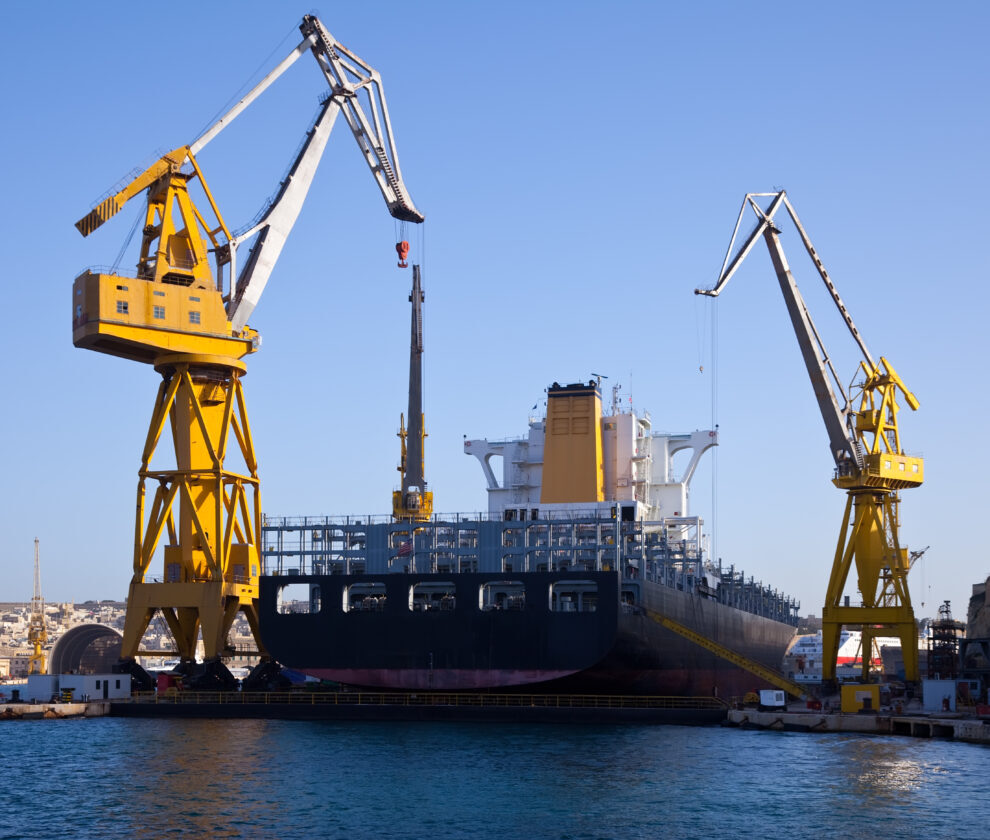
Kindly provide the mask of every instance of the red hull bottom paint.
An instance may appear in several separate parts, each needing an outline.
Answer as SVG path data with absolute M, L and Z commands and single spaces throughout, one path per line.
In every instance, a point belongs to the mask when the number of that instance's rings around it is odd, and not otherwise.
M 419 669 L 340 669 L 306 668 L 301 672 L 319 679 L 333 681 L 362 687 L 403 690 L 476 690 L 541 683 L 571 675 L 575 671 L 479 670 L 445 669 L 441 670 Z

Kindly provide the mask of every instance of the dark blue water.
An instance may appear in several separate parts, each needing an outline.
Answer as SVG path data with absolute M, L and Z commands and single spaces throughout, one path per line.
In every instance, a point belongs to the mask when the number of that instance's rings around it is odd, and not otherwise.
M 951 742 L 656 726 L 597 727 L 435 724 L 353 724 L 259 721 L 95 720 L 0 722 L 0 764 L 5 772 L 0 799 L 0 838 L 318 838 L 789 838 L 990 838 L 988 794 L 990 748 Z

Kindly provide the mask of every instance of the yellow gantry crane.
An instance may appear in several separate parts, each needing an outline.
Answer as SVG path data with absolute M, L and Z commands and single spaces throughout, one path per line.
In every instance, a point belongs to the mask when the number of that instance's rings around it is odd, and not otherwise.
M 913 411 L 920 405 L 884 356 L 875 362 L 784 191 L 746 194 L 717 283 L 712 289 L 697 289 L 695 293 L 717 297 L 761 236 L 767 246 L 827 431 L 835 468 L 833 483 L 848 494 L 823 609 L 823 680 L 833 681 L 842 626 L 863 625 L 863 677 L 870 671 L 873 637 L 894 634 L 901 639 L 907 681 L 919 680 L 916 626 L 907 583 L 910 562 L 907 549 L 899 540 L 899 491 L 919 486 L 923 481 L 923 459 L 904 453 L 898 423 L 899 395 Z M 780 231 L 773 218 L 783 207 L 791 218 L 808 253 L 863 357 L 858 367 L 858 379 L 846 390 L 839 379 L 792 275 L 779 239 Z M 842 599 L 851 566 L 855 565 L 861 606 L 847 606 Z M 755 213 L 758 222 L 750 235 L 734 253 L 733 249 L 747 206 Z M 765 210 L 758 199 L 771 199 Z
M 135 656 L 168 652 L 139 650 L 142 636 L 156 612 L 161 613 L 175 639 L 180 659 L 202 687 L 229 687 L 233 680 L 221 661 L 236 613 L 244 612 L 262 654 L 257 611 L 261 509 L 258 465 L 247 415 L 242 380 L 247 368 L 243 360 L 259 348 L 259 334 L 247 325 L 306 196 L 337 116 L 343 114 L 392 215 L 401 221 L 422 222 L 424 217 L 411 202 L 401 174 L 379 73 L 334 39 L 317 17 L 307 15 L 300 25 L 303 41 L 256 86 L 196 140 L 168 153 L 121 189 L 96 205 L 76 226 L 85 237 L 118 213 L 126 202 L 145 192 L 147 204 L 136 276 L 89 270 L 76 278 L 73 288 L 73 341 L 76 346 L 152 365 L 161 379 L 139 468 L 133 562 L 121 657 L 136 674 Z M 285 179 L 254 225 L 236 235 L 226 225 L 195 156 L 306 51 L 314 56 L 330 88 Z M 156 470 L 151 463 L 166 428 L 171 433 L 175 466 Z M 149 570 L 163 540 L 161 577 L 149 580 Z M 192 668 L 200 633 L 205 651 L 204 669 Z M 197 206 L 189 191 L 196 181 L 205 197 L 205 206 Z M 238 272 L 240 247 L 252 244 Z
M 30 618 L 28 628 L 28 640 L 32 647 L 32 652 L 29 659 L 28 674 L 44 674 L 46 670 L 46 661 L 44 649 L 48 639 L 44 608 L 44 601 L 41 588 L 39 541 L 36 537 L 34 543 L 34 584 Z

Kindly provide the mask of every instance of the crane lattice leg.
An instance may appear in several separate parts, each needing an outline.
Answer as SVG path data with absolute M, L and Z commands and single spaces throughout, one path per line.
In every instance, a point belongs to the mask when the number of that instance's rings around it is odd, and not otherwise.
M 260 485 L 240 377 L 245 367 L 238 361 L 221 357 L 178 355 L 160 359 L 155 368 L 163 375 L 144 450 L 138 483 L 133 574 L 125 619 L 122 659 L 132 659 L 139 654 L 140 641 L 156 611 L 161 611 L 177 643 L 180 659 L 194 661 L 199 638 L 202 634 L 205 661 L 218 663 L 226 651 L 228 634 L 238 612 L 245 612 L 260 652 L 264 653 L 257 631 L 257 605 L 260 564 L 257 542 L 261 532 Z M 176 468 L 153 471 L 149 465 L 167 424 L 171 431 Z M 160 581 L 147 581 L 146 576 L 163 536 L 168 538 L 162 549 L 163 573 Z M 236 473 L 226 466 L 228 451 L 240 456 L 245 471 Z M 150 481 L 157 484 L 149 511 L 145 512 L 146 484 Z
M 919 678 L 916 624 L 907 583 L 908 566 L 905 551 L 897 544 L 897 494 L 887 490 L 861 489 L 849 491 L 823 611 L 823 681 L 833 681 L 836 676 L 836 663 L 842 627 L 859 624 L 863 628 L 862 673 L 864 678 L 868 675 L 872 659 L 872 639 L 879 635 L 894 634 L 901 638 L 906 680 L 914 682 Z M 841 599 L 853 562 L 856 566 L 862 606 L 846 606 Z

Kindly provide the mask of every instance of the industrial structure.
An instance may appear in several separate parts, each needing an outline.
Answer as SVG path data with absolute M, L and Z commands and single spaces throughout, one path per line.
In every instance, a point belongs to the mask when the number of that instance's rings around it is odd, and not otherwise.
M 960 675 L 960 645 L 966 631 L 966 623 L 954 620 L 952 616 L 950 602 L 945 600 L 939 607 L 937 618 L 930 623 L 930 634 L 928 638 L 927 663 L 927 674 L 929 679 L 954 679 Z
M 39 541 L 36 537 L 34 543 L 34 583 L 30 617 L 28 628 L 28 640 L 32 650 L 29 660 L 28 674 L 46 674 L 46 661 L 44 651 L 48 638 L 47 629 L 44 612 L 44 601 L 41 588 Z
M 431 518 L 433 510 L 433 493 L 426 489 L 424 456 L 425 426 L 422 404 L 422 374 L 423 334 L 422 305 L 426 299 L 422 289 L 419 265 L 413 265 L 413 280 L 409 300 L 411 304 L 411 333 L 408 402 L 408 429 L 400 415 L 401 460 L 398 469 L 401 474 L 401 488 L 393 492 L 392 507 L 395 520 L 407 522 L 426 522 Z M 405 267 L 401 261 L 399 267 Z
M 906 680 L 919 680 L 917 632 L 907 582 L 910 563 L 907 550 L 899 541 L 899 490 L 920 486 L 923 480 L 923 459 L 904 454 L 898 424 L 898 393 L 913 411 L 920 405 L 884 356 L 875 362 L 784 191 L 752 194 L 745 196 L 718 280 L 712 289 L 696 289 L 697 294 L 717 297 L 761 236 L 768 248 L 828 435 L 830 454 L 835 463 L 833 483 L 848 495 L 823 609 L 823 680 L 832 681 L 836 675 L 836 658 L 843 626 L 862 625 L 863 677 L 868 677 L 875 636 L 897 635 L 902 643 Z M 847 389 L 837 375 L 790 270 L 779 237 L 781 232 L 773 217 L 784 207 L 863 357 L 858 369 L 859 380 Z M 862 604 L 854 607 L 843 601 L 843 591 L 854 563 Z M 756 227 L 734 254 L 733 247 L 748 206 L 757 216 Z M 765 210 L 756 199 L 771 199 Z
M 139 654 L 175 653 L 139 650 L 141 638 L 153 616 L 160 611 L 176 641 L 178 655 L 191 673 L 199 633 L 205 648 L 205 668 L 191 674 L 205 686 L 231 686 L 233 681 L 222 663 L 228 632 L 239 610 L 244 613 L 260 646 L 257 618 L 261 506 L 258 470 L 242 385 L 246 357 L 259 348 L 259 334 L 247 324 L 303 204 L 336 117 L 342 112 L 393 217 L 405 222 L 423 222 L 403 183 L 379 73 L 332 37 L 317 17 L 307 15 L 299 26 L 304 39 L 265 78 L 192 143 L 176 148 L 100 203 L 76 225 L 85 237 L 119 212 L 125 203 L 145 191 L 147 204 L 136 276 L 122 276 L 115 271 L 86 271 L 75 280 L 73 290 L 73 343 L 80 347 L 152 365 L 162 377 L 139 468 L 133 566 L 121 655 L 128 664 Z M 304 53 L 311 51 L 330 88 L 280 189 L 255 222 L 237 234 L 228 229 L 195 156 Z M 175 466 L 156 469 L 151 462 L 166 429 L 171 432 Z M 161 578 L 148 580 L 152 560 L 162 556 Z M 195 204 L 190 191 L 197 181 L 204 198 Z M 254 240 L 244 259 L 239 249 Z M 149 506 L 146 487 L 153 487 Z

